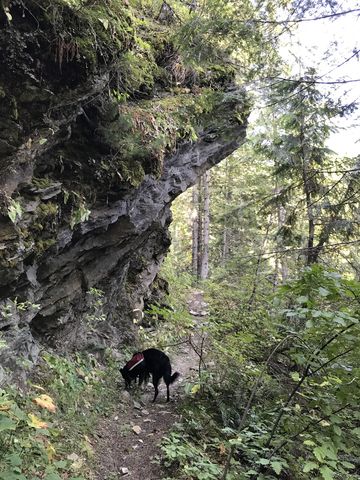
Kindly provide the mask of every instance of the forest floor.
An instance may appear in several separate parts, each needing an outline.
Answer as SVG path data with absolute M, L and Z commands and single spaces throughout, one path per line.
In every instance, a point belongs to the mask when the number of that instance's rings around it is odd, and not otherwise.
M 122 400 L 119 404 L 119 410 L 107 418 L 102 420 L 94 433 L 95 467 L 95 480 L 116 480 L 123 478 L 134 480 L 160 480 L 166 476 L 159 461 L 161 456 L 160 443 L 175 423 L 181 421 L 181 415 L 178 411 L 184 396 L 184 385 L 196 377 L 198 368 L 199 358 L 189 342 L 185 342 L 169 353 L 173 372 L 180 371 L 180 377 L 170 388 L 171 401 L 166 403 L 166 386 L 162 383 L 159 388 L 159 393 L 156 403 L 152 403 L 154 390 L 152 384 L 148 384 L 144 392 L 122 393 Z M 196 327 L 199 323 L 199 318 L 204 318 L 206 305 L 203 301 L 202 292 L 193 292 L 189 301 L 189 310 L 194 319 L 194 333 L 192 337 L 196 338 Z

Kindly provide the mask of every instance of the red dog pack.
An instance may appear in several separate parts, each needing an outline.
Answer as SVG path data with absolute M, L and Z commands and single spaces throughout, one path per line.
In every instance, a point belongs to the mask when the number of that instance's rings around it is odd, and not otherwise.
M 136 353 L 128 363 L 127 361 L 126 367 L 129 371 L 133 370 L 135 367 L 144 361 L 144 357 L 143 353 L 139 352 L 140 353 Z

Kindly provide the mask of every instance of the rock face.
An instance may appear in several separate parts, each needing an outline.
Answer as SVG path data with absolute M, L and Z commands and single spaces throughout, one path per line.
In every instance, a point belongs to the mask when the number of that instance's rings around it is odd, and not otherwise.
M 168 229 L 171 218 L 170 206 L 173 199 L 194 184 L 200 175 L 234 151 L 244 140 L 249 107 L 244 92 L 233 84 L 233 73 L 217 66 L 206 71 L 186 68 L 164 33 L 168 27 L 143 20 L 138 32 L 134 25 L 140 24 L 129 6 L 111 7 L 115 2 L 88 2 L 80 9 L 75 2 L 29 0 L 25 4 L 15 1 L 3 2 L 0 7 L 0 64 L 5 65 L 0 74 L 0 339 L 0 363 L 4 369 L 35 362 L 43 342 L 62 350 L 86 348 L 96 352 L 110 345 L 118 346 L 133 339 L 133 310 L 142 307 L 143 296 L 147 295 L 170 244 Z M 157 37 L 157 27 L 163 34 Z

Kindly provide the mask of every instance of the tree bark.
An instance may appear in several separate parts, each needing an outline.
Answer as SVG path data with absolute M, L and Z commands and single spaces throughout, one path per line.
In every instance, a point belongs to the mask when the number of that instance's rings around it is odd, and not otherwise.
M 310 265 L 316 262 L 314 255 L 315 227 L 315 222 L 313 209 L 312 182 L 309 177 L 310 169 L 310 164 L 311 160 L 308 158 L 308 154 L 306 151 L 305 138 L 304 127 L 305 129 L 304 122 L 305 120 L 302 114 L 301 123 L 300 135 L 301 147 L 301 152 L 300 152 L 302 164 L 302 171 L 303 187 L 305 195 L 305 200 L 307 213 L 308 229 L 307 247 L 306 256 L 306 265 Z
M 286 260 L 281 254 L 276 254 L 275 260 L 274 287 L 274 291 L 278 285 L 286 282 L 288 275 L 288 269 L 287 265 Z M 286 220 L 286 210 L 284 206 L 278 203 L 276 212 L 277 224 L 277 229 L 280 231 L 284 225 Z M 277 241 L 277 249 L 281 251 L 282 245 L 278 239 Z M 280 189 L 276 182 L 275 191 L 276 196 L 279 193 Z
M 197 183 L 193 188 L 192 197 L 192 274 L 198 278 L 198 268 L 199 246 L 199 188 Z
M 203 248 L 203 175 L 198 180 L 198 204 L 197 208 L 198 216 L 198 242 L 197 263 L 197 278 L 200 278 L 201 267 L 201 263 Z
M 227 158 L 225 161 L 225 208 L 224 206 L 225 212 L 224 218 L 223 235 L 222 255 L 221 258 L 221 266 L 224 267 L 226 263 L 228 258 L 229 248 L 229 241 L 228 220 L 228 216 L 227 211 L 231 195 L 230 193 L 229 176 L 229 162 Z
M 259 275 L 261 267 L 261 263 L 264 251 L 266 250 L 266 246 L 269 235 L 270 228 L 272 220 L 272 218 L 270 214 L 265 234 L 259 254 L 257 259 L 254 276 L 253 285 L 252 291 L 248 301 L 248 306 L 246 310 L 251 311 L 256 296 L 257 290 L 259 283 Z
M 281 282 L 282 284 L 286 283 L 288 276 L 288 268 L 286 258 L 283 257 L 285 256 L 281 256 L 280 259 L 280 266 Z M 285 224 L 286 218 L 286 208 L 281 205 L 279 205 L 278 212 L 278 217 L 279 225 L 283 226 Z
M 210 218 L 210 196 L 209 187 L 210 173 L 208 170 L 203 176 L 203 196 L 204 200 L 203 209 L 203 220 L 202 243 L 201 265 L 200 272 L 200 279 L 204 280 L 208 277 L 209 267 L 209 240 Z

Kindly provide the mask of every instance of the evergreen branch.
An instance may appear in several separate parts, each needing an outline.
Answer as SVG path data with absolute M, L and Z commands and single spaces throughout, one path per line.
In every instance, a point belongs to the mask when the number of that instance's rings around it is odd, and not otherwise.
M 299 91 L 296 91 L 285 98 L 280 98 L 280 99 L 273 102 L 265 105 L 261 107 L 259 107 L 259 110 L 275 106 L 280 104 L 283 105 L 284 103 L 292 98 L 296 97 L 300 94 L 308 90 L 312 84 L 313 83 L 309 83 L 301 88 Z M 278 81 L 281 83 L 281 81 L 294 81 L 296 80 L 284 79 Z M 299 83 L 299 79 L 295 81 Z
M 357 58 L 360 52 L 360 49 L 356 49 L 358 50 L 354 50 L 352 55 L 336 66 L 324 74 L 319 77 L 321 78 L 324 76 L 328 75 L 334 71 L 341 67 L 347 63 L 356 56 Z
M 360 172 L 360 167 L 358 167 L 356 168 L 340 170 L 317 170 L 316 173 L 317 173 L 336 174 L 345 173 L 345 174 L 355 172 Z
M 344 178 L 346 174 L 345 172 L 332 186 L 328 188 L 326 192 L 323 194 L 317 199 L 316 199 L 312 202 L 311 202 L 310 206 L 313 206 L 317 204 L 326 197 L 329 193 L 335 189 L 337 185 L 341 183 Z
M 318 247 L 315 246 L 310 249 L 307 247 L 288 249 L 276 250 L 253 255 L 247 255 L 239 257 L 238 258 L 237 256 L 238 260 L 252 258 L 258 258 L 259 255 L 263 257 L 266 256 L 271 256 L 279 254 L 298 253 L 305 252 L 308 250 L 314 250 Z M 341 246 L 353 245 L 356 244 L 360 243 L 360 240 L 355 240 L 353 241 L 345 242 L 341 242 L 324 246 L 323 249 L 335 249 Z
M 306 80 L 301 78 L 299 79 L 293 79 L 281 77 L 273 77 L 279 79 L 279 81 L 283 81 L 296 83 L 301 84 L 307 84 L 311 85 L 318 84 L 329 84 L 327 85 L 336 84 L 340 84 L 355 83 L 360 82 L 360 79 L 341 80 L 327 81 L 323 81 L 312 79 L 314 80 Z M 323 77 L 318 77 L 321 78 Z M 301 92 L 296 92 L 299 93 Z
M 352 54 L 352 55 L 347 58 L 339 64 L 334 67 L 330 70 L 323 74 L 319 75 L 318 79 L 321 79 L 333 72 L 347 63 L 351 60 L 359 55 L 360 51 L 360 49 L 355 49 Z M 277 81 L 270 85 L 270 87 L 272 87 L 279 83 L 280 83 L 285 80 L 288 81 L 298 82 L 299 81 L 304 82 L 301 80 L 299 80 L 287 78 L 282 77 L 272 76 L 271 77 L 267 77 L 259 79 L 259 81 L 275 80 Z M 313 83 L 320 83 L 322 82 L 316 81 Z
M 239 20 L 243 23 L 255 23 L 266 24 L 281 25 L 291 23 L 296 23 L 309 22 L 332 18 L 333 18 L 353 13 L 360 13 L 360 8 L 355 8 L 357 9 L 352 9 L 335 13 L 309 18 L 299 18 L 291 20 L 290 19 L 276 20 L 265 20 L 257 19 Z
M 360 188 L 354 192 L 350 195 L 342 200 L 338 203 L 333 205 L 333 207 L 340 207 L 349 203 L 350 200 L 357 196 L 360 192 Z

